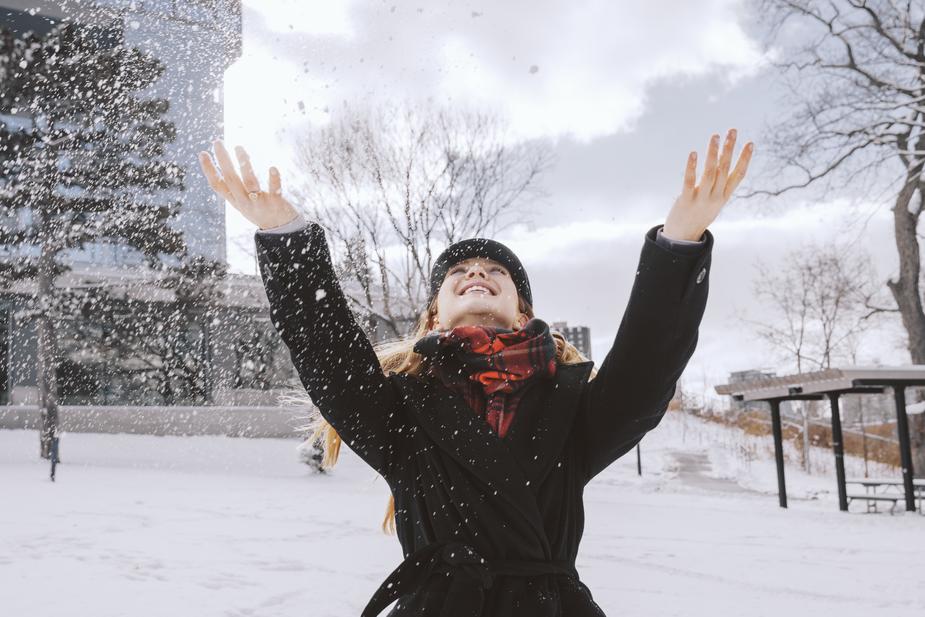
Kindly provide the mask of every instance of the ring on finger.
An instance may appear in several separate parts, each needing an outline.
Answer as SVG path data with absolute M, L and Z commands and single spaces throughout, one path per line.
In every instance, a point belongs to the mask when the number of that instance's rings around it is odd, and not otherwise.
M 261 191 L 257 190 L 259 191 L 249 191 L 248 193 L 248 197 L 253 201 L 255 201 L 259 199 L 259 194 L 260 196 Z

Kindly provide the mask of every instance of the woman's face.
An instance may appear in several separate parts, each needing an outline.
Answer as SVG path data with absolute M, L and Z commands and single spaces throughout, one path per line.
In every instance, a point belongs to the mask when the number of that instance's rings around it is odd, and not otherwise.
M 515 330 L 520 329 L 529 319 L 527 315 L 518 311 L 518 292 L 509 272 L 502 264 L 486 258 L 473 257 L 459 262 L 449 269 L 437 295 L 437 312 L 432 329 L 445 330 L 464 325 L 479 325 L 505 328 Z M 484 290 L 476 289 L 466 292 L 477 284 Z

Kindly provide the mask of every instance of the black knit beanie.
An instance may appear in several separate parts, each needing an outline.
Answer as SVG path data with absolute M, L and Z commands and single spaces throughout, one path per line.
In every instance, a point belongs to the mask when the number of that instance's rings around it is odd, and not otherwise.
M 454 243 L 440 254 L 434 263 L 430 276 L 430 295 L 427 302 L 428 307 L 438 293 L 448 271 L 459 262 L 472 257 L 481 257 L 490 259 L 504 265 L 510 273 L 519 294 L 532 306 L 533 302 L 528 276 L 519 259 L 508 247 L 497 241 L 484 238 L 470 238 Z

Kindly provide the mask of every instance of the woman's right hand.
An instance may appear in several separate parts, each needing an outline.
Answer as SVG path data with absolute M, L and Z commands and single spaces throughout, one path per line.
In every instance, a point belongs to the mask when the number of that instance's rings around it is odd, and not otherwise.
M 252 168 L 248 154 L 241 145 L 235 148 L 241 171 L 240 177 L 235 168 L 232 161 L 221 139 L 215 139 L 213 145 L 221 173 L 216 169 L 208 152 L 202 150 L 198 155 L 201 166 L 210 186 L 214 192 L 226 200 L 248 220 L 263 230 L 283 225 L 295 219 L 299 214 L 295 207 L 282 196 L 279 170 L 275 167 L 270 167 L 269 173 L 268 190 L 263 192 Z

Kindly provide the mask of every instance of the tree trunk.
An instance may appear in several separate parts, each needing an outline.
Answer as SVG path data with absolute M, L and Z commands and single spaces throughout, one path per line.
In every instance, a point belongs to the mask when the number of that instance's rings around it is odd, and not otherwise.
M 50 459 L 52 437 L 57 436 L 59 423 L 58 410 L 57 358 L 55 325 L 52 317 L 48 312 L 48 307 L 53 291 L 52 287 L 54 274 L 53 265 L 53 255 L 47 248 L 47 243 L 43 243 L 37 277 L 37 300 L 44 309 L 38 317 L 37 328 L 38 341 L 37 350 L 37 382 L 41 415 L 40 442 L 40 457 Z
M 866 432 L 865 420 L 863 410 L 863 402 L 864 396 L 858 398 L 859 415 L 861 428 L 862 442 L 864 465 L 864 477 L 869 478 L 868 451 L 868 446 Z
M 211 369 L 213 361 L 212 352 L 212 342 L 210 328 L 210 321 L 209 311 L 205 311 L 201 318 L 202 328 L 202 363 L 200 367 L 203 371 L 203 405 L 207 405 L 211 403 L 213 399 L 212 371 Z
M 814 401 L 804 401 L 802 407 L 802 432 L 803 466 L 804 470 L 807 474 L 811 473 L 810 450 L 811 445 L 810 440 L 810 407 Z
M 912 454 L 913 477 L 925 478 L 925 413 L 916 414 L 908 415 L 908 423 L 909 429 Z M 921 388 L 915 388 L 911 398 L 915 403 L 920 402 L 925 399 Z
M 899 258 L 899 277 L 897 281 L 887 280 L 887 285 L 891 292 L 899 310 L 903 324 L 908 336 L 908 349 L 913 364 L 925 364 L 925 319 L 919 287 L 920 269 L 920 256 L 916 230 L 919 216 L 909 211 L 909 206 L 918 186 L 916 180 L 910 177 L 901 191 L 893 208 L 895 237 Z M 920 478 L 925 472 L 925 421 L 919 416 L 910 416 L 910 435 L 913 445 L 913 473 Z
M 909 416 L 908 419 L 912 452 L 913 472 L 914 477 L 925 478 L 925 414 L 915 414 Z

